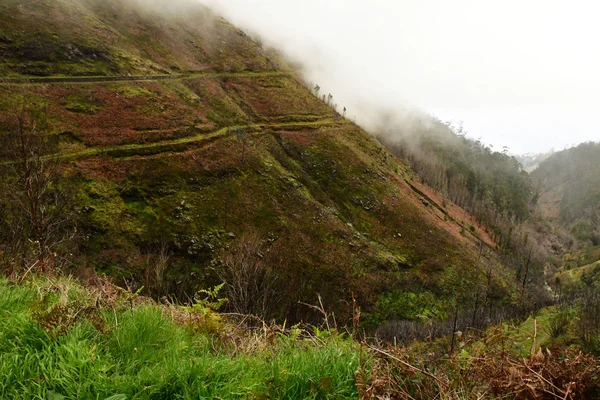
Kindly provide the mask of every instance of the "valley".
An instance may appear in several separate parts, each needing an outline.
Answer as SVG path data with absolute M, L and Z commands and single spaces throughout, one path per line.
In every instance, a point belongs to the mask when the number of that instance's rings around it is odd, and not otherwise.
M 600 322 L 598 318 L 600 183 L 598 144 L 593 142 L 538 158 L 535 170 L 528 170 L 514 157 L 466 136 L 462 129 L 423 113 L 383 119 L 379 129 L 366 130 L 349 118 L 332 94 L 304 81 L 303 73 L 281 54 L 193 0 L 176 0 L 172 7 L 133 0 L 0 0 L 0 267 L 3 273 L 0 283 L 0 398 L 89 398 L 124 399 L 219 398 L 414 398 L 580 399 L 598 396 Z

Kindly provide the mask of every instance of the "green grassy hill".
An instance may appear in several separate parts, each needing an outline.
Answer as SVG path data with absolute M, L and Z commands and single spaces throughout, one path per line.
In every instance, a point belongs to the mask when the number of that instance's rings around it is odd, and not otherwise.
M 514 272 L 500 263 L 492 250 L 482 259 L 480 251 L 496 245 L 469 215 L 411 177 L 412 173 L 373 138 L 314 96 L 276 54 L 269 54 L 243 32 L 194 2 L 174 1 L 167 10 L 144 7 L 135 1 L 97 0 L 26 1 L 1 0 L 0 7 L 0 121 L 6 134 L 18 107 L 24 103 L 44 119 L 44 132 L 50 135 L 76 194 L 79 238 L 68 269 L 81 276 L 100 272 L 153 296 L 173 295 L 184 301 L 199 290 L 222 282 L 226 264 L 259 266 L 270 278 L 266 316 L 294 321 L 314 318 L 314 311 L 301 303 L 315 303 L 319 293 L 326 307 L 347 322 L 356 299 L 371 324 L 398 318 L 414 319 L 421 315 L 445 318 L 457 297 L 468 303 L 485 289 L 491 301 L 506 299 L 514 290 Z M 11 167 L 7 156 L 1 166 Z

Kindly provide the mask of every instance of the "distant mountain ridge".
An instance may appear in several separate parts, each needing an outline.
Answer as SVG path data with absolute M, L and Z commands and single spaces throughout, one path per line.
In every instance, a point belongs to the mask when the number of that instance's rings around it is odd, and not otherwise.
M 555 153 L 542 162 L 532 175 L 541 185 L 542 191 L 540 198 L 542 205 L 548 213 L 552 215 L 571 230 L 573 234 L 582 240 L 591 242 L 595 246 L 600 245 L 600 142 L 587 142 L 574 147 Z
M 553 154 L 554 154 L 554 150 L 543 153 L 527 153 L 523 154 L 515 155 L 515 157 L 521 164 L 526 171 L 531 172 L 535 170 L 539 165 L 539 164 L 545 160 Z

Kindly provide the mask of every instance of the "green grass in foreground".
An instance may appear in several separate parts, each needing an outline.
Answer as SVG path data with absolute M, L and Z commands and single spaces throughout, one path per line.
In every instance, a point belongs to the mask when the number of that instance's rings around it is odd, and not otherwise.
M 355 376 L 359 366 L 359 351 L 351 341 L 333 337 L 318 345 L 313 341 L 294 340 L 286 336 L 275 339 L 274 343 L 240 351 L 244 346 L 227 346 L 218 334 L 195 333 L 188 327 L 176 323 L 165 308 L 149 304 L 130 307 L 126 301 L 119 306 L 101 306 L 91 314 L 78 318 L 65 331 L 49 329 L 48 325 L 59 327 L 84 305 L 94 303 L 91 293 L 73 282 L 62 279 L 53 282 L 47 279 L 38 279 L 19 285 L 0 279 L 0 398 L 39 399 L 130 399 L 271 398 L 296 399 L 357 398 Z M 63 311 L 52 318 L 52 309 Z

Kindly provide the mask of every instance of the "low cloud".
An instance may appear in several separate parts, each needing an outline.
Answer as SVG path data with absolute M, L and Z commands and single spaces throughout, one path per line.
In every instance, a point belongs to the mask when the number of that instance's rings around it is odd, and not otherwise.
M 427 0 L 420 2 L 374 0 L 370 2 L 339 0 L 278 0 L 205 0 L 207 4 L 237 25 L 262 38 L 263 42 L 280 49 L 292 59 L 302 63 L 307 80 L 319 84 L 324 92 L 331 92 L 340 107 L 347 106 L 350 115 L 366 127 L 375 128 L 382 113 L 404 113 L 408 110 L 419 110 L 439 116 L 443 120 L 463 120 L 469 135 L 500 148 L 507 144 L 513 152 L 544 151 L 552 147 L 559 149 L 573 143 L 600 138 L 593 111 L 598 105 L 600 57 L 595 51 L 595 38 L 600 37 L 600 28 L 595 21 L 598 6 L 591 2 L 577 1 L 570 2 L 533 0 L 528 2 L 513 0 L 497 3 L 468 0 Z

